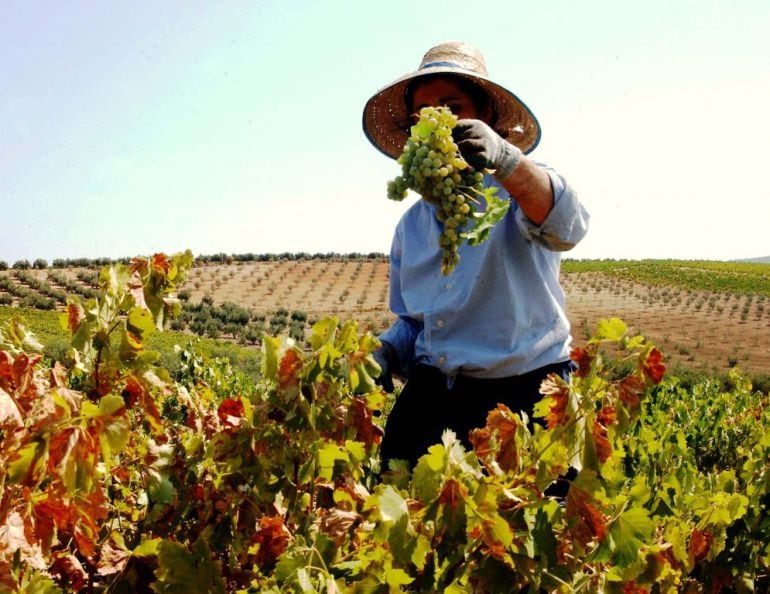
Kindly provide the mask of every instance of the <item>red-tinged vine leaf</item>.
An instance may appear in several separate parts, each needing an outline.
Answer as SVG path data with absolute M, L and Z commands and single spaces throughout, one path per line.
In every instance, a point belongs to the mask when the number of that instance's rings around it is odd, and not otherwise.
M 321 509 L 317 523 L 320 531 L 327 535 L 338 549 L 343 544 L 350 530 L 363 519 L 357 512 L 341 510 L 340 508 Z
M 42 360 L 42 355 L 38 354 L 32 355 L 22 353 L 15 358 L 13 363 L 13 367 L 17 383 L 17 393 L 26 396 L 30 391 L 32 394 L 31 399 L 38 396 L 42 393 L 36 380 L 35 373 L 35 366 Z
M 452 512 L 456 511 L 459 505 L 464 502 L 468 495 L 467 488 L 454 478 L 451 478 L 447 480 L 442 488 L 438 499 L 439 503 L 449 508 Z
M 151 267 L 153 272 L 165 278 L 169 275 L 169 271 L 171 270 L 172 264 L 167 255 L 163 253 L 155 253 L 151 258 Z
M 491 512 L 479 521 L 480 535 L 486 550 L 490 555 L 512 568 L 513 562 L 509 550 L 514 540 L 514 534 L 512 528 L 504 518 L 495 512 Z M 478 530 L 474 533 L 478 534 Z
M 571 350 L 570 356 L 571 360 L 576 364 L 578 368 L 575 372 L 577 377 L 586 377 L 589 373 L 592 365 L 596 357 L 597 350 L 595 345 L 589 345 L 586 347 L 577 347 Z
M 199 504 L 205 504 L 206 500 L 206 491 L 204 486 L 200 484 L 196 484 L 193 488 L 190 494 L 191 499 Z
M 127 408 L 132 408 L 136 406 L 141 408 L 154 431 L 159 434 L 164 433 L 163 422 L 160 412 L 151 393 L 144 384 L 132 374 L 125 376 L 125 384 L 123 390 L 123 396 L 126 401 Z
M 631 580 L 631 581 L 624 583 L 622 593 L 625 594 L 650 594 L 648 589 L 637 584 L 635 580 Z
M 592 431 L 592 435 L 594 442 L 596 453 L 600 463 L 604 464 L 612 455 L 612 446 L 608 438 L 608 431 L 606 427 L 597 420 L 593 422 Z
M 636 374 L 629 374 L 615 385 L 619 393 L 619 397 L 622 403 L 631 411 L 636 411 L 639 407 L 641 395 L 644 391 L 645 387 L 641 379 Z
M 0 387 L 0 429 L 5 433 L 11 433 L 17 429 L 23 428 L 24 424 L 21 412 L 17 404 L 10 394 Z
M 688 547 L 688 551 L 696 562 L 703 560 L 707 555 L 712 545 L 714 538 L 711 532 L 707 530 L 700 530 L 695 528 L 691 531 Z
M 61 581 L 65 581 L 75 592 L 81 591 L 85 586 L 88 579 L 88 575 L 79 560 L 74 555 L 67 553 L 58 553 L 55 558 L 52 568 L 52 573 L 60 578 Z
M 163 329 L 167 315 L 173 315 L 179 311 L 179 304 L 178 300 L 170 296 L 175 287 L 176 283 L 183 281 L 187 271 L 193 263 L 193 256 L 189 251 L 169 257 L 161 253 L 155 254 L 149 259 L 134 259 L 130 265 L 131 279 L 131 293 L 138 308 L 150 310 L 155 323 L 155 327 L 159 330 Z M 140 296 L 140 287 L 144 297 Z
M 481 460 L 487 460 L 494 454 L 495 450 L 494 444 L 492 442 L 492 435 L 490 430 L 486 427 L 470 430 L 469 436 L 469 440 L 477 457 Z
M 80 409 L 83 399 L 83 395 L 79 392 L 72 390 L 68 387 L 68 381 L 66 375 L 67 371 L 63 365 L 57 361 L 54 365 L 50 372 L 50 385 L 52 390 L 58 397 L 62 399 L 69 408 L 68 413 L 73 414 Z
M 43 437 L 37 440 L 29 442 L 9 453 L 6 460 L 6 466 L 7 478 L 10 484 L 22 484 L 31 487 L 35 486 L 43 479 L 46 468 L 46 457 L 48 445 Z
M 617 419 L 615 407 L 605 406 L 598 413 L 592 427 L 592 435 L 596 451 L 599 461 L 603 464 L 612 456 L 612 446 L 609 440 L 608 433 L 608 427 L 615 424 Z
M 70 527 L 71 532 L 74 537 L 78 549 L 83 556 L 89 559 L 95 558 L 100 530 L 100 521 L 108 517 L 108 503 L 104 493 L 101 489 L 97 489 L 85 497 L 78 497 L 73 502 L 70 517 L 71 522 Z
M 229 398 L 225 398 L 218 407 L 217 412 L 219 419 L 226 427 L 233 428 L 238 428 L 244 421 L 244 406 L 241 399 Z
M 567 494 L 566 516 L 574 522 L 572 529 L 577 541 L 584 547 L 593 538 L 600 542 L 605 538 L 607 526 L 607 519 L 598 507 L 598 503 L 592 498 L 588 492 L 578 487 L 573 483 Z
M 70 494 L 74 492 L 75 486 L 75 478 L 77 461 L 73 454 L 80 438 L 81 432 L 80 428 L 70 427 L 65 427 L 52 435 L 49 441 L 49 445 L 48 472 L 59 477 L 67 490 Z
M 101 546 L 99 550 L 99 557 L 97 563 L 97 574 L 104 576 L 113 575 L 122 572 L 125 568 L 131 556 L 131 552 L 126 547 L 122 536 L 118 532 L 113 532 L 110 536 Z
M 348 475 L 343 477 L 343 483 L 337 485 L 337 490 L 345 493 L 350 497 L 351 501 L 356 502 L 361 505 L 368 499 L 371 495 L 365 486 Z
M 535 405 L 534 416 L 546 419 L 548 429 L 553 429 L 566 423 L 569 419 L 567 412 L 570 394 L 569 386 L 560 375 L 553 373 L 547 376 L 543 381 L 539 391 L 545 397 Z
M 15 375 L 13 366 L 14 358 L 12 354 L 4 350 L 0 350 L 0 387 L 11 392 L 15 392 Z
M 653 384 L 659 384 L 662 380 L 665 374 L 665 365 L 662 363 L 663 359 L 663 355 L 661 351 L 654 347 L 651 347 L 643 358 L 641 367 L 644 374 Z
M 31 407 L 33 403 L 45 393 L 47 386 L 41 377 L 35 373 L 35 367 L 42 360 L 42 355 L 36 354 L 31 356 L 25 353 L 20 353 L 15 356 L 6 351 L 0 351 L 0 386 L 16 403 L 23 417 Z
M 280 360 L 278 370 L 277 378 L 279 388 L 284 391 L 298 388 L 299 382 L 299 374 L 302 369 L 302 360 L 295 349 L 289 349 Z
M 617 412 L 614 406 L 603 406 L 599 411 L 597 415 L 597 421 L 606 427 L 608 427 L 616 424 L 617 420 Z
M 573 541 L 568 538 L 562 538 L 558 540 L 556 547 L 555 554 L 556 561 L 560 565 L 567 565 L 574 556 L 574 552 Z
M 78 303 L 69 301 L 67 304 L 65 313 L 60 314 L 60 319 L 62 327 L 74 335 L 79 329 L 81 324 L 85 319 L 85 312 L 82 306 Z
M 131 275 L 136 274 L 139 279 L 146 275 L 151 265 L 149 260 L 146 258 L 138 257 L 136 258 L 132 258 L 129 264 L 128 270 Z
M 98 479 L 96 466 L 99 461 L 101 445 L 97 427 L 92 425 L 85 429 L 81 427 L 68 427 L 54 434 L 51 438 L 49 448 L 48 471 L 50 475 L 55 475 L 60 481 L 69 496 L 84 493 L 90 493 L 94 484 Z
M 253 541 L 259 545 L 256 557 L 256 562 L 261 568 L 266 569 L 273 567 L 280 556 L 288 547 L 291 538 L 291 534 L 285 525 L 283 519 L 279 517 L 262 517 L 258 520 L 256 533 L 253 537 Z
M 488 413 L 486 426 L 494 437 L 496 442 L 496 460 L 502 470 L 507 471 L 518 469 L 519 461 L 519 453 L 516 441 L 516 433 L 521 425 L 519 418 L 506 405 L 498 404 L 497 408 Z
M 16 592 L 18 584 L 14 574 L 12 564 L 7 562 L 0 556 L 0 592 L 10 592 L 8 593 Z
M 131 271 L 129 280 L 126 285 L 126 289 L 133 299 L 135 307 L 133 309 L 146 312 L 153 322 L 153 326 L 162 329 L 162 321 L 156 320 L 155 312 L 151 311 L 146 299 L 145 288 L 140 269 L 147 265 L 145 260 L 141 261 L 142 266 Z
M 66 537 L 73 537 L 79 551 L 87 558 L 94 557 L 100 530 L 100 521 L 105 519 L 108 514 L 107 500 L 101 488 L 85 496 L 79 495 L 71 499 L 55 498 L 49 489 L 48 494 L 49 498 L 36 503 L 33 508 L 34 526 L 31 527 L 39 542 L 45 543 L 50 541 L 55 527 L 59 535 L 59 540 L 66 540 Z
M 4 522 L 0 527 L 0 550 L 4 557 L 12 558 L 15 554 L 19 555 L 21 562 L 34 568 L 42 570 L 46 569 L 48 564 L 39 543 L 30 540 L 29 534 L 34 535 L 34 530 L 30 529 L 25 518 L 19 510 L 13 510 L 5 516 Z
M 36 540 L 42 545 L 44 551 L 49 551 L 54 539 L 56 531 L 65 532 L 70 523 L 70 512 L 69 505 L 63 501 L 61 494 L 49 489 L 46 493 L 45 498 L 35 502 L 32 507 L 32 515 L 34 523 L 34 532 Z
M 710 593 L 734 592 L 737 591 L 735 580 L 729 568 L 723 567 L 717 567 L 711 572 L 710 579 Z M 741 584 L 745 588 L 741 591 L 751 592 L 754 585 L 753 580 L 749 579 L 749 584 Z
M 381 442 L 383 431 L 379 426 L 375 424 L 373 415 L 366 402 L 361 398 L 353 398 L 350 402 L 349 410 L 356 432 L 356 440 L 364 443 L 368 447 Z

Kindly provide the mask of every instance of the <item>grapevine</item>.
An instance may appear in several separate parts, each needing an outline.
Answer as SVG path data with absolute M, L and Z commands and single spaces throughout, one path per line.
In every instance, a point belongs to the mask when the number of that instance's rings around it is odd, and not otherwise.
M 447 107 L 424 107 L 420 112 L 418 121 L 411 129 L 411 133 L 397 162 L 401 165 L 402 173 L 388 183 L 388 197 L 393 200 L 403 200 L 410 188 L 436 207 L 438 219 L 444 226 L 438 241 L 442 250 L 441 270 L 444 275 L 451 273 L 459 261 L 459 247 L 464 239 L 471 245 L 477 245 L 488 238 L 492 226 L 504 216 L 511 201 L 496 197 L 497 187 L 483 188 L 484 172 L 474 170 L 463 158 L 451 134 L 458 119 Z
M 618 319 L 602 320 L 590 340 L 570 353 L 577 368 L 568 381 L 551 375 L 542 385 L 534 423 L 501 405 L 489 412 L 485 426 L 471 431 L 469 449 L 450 431 L 428 449 L 411 472 L 402 467 L 380 474 L 377 461 L 386 396 L 372 378 L 380 372 L 371 354 L 379 341 L 352 321 L 318 320 L 302 345 L 286 336 L 263 335 L 259 379 L 239 375 L 226 360 L 208 360 L 190 344 L 180 351 L 181 366 L 174 373 L 160 365 L 146 340 L 180 312 L 174 290 L 183 283 L 194 259 L 188 252 L 170 257 L 162 254 L 103 269 L 98 297 L 85 301 L 73 297 L 60 321 L 72 334 L 67 358 L 51 363 L 41 353 L 43 347 L 16 317 L 0 327 L 0 594 L 232 593 L 487 592 L 535 591 L 583 593 L 768 592 L 770 585 L 770 525 L 766 519 L 770 496 L 770 401 L 735 370 L 730 393 L 712 379 L 687 390 L 665 372 L 664 354 Z M 569 481 L 566 497 L 548 493 L 550 484 Z

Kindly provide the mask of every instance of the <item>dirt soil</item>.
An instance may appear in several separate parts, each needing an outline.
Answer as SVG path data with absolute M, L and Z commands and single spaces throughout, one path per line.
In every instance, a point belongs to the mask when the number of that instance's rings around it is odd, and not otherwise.
M 770 309 L 753 300 L 749 305 L 745 296 L 726 293 L 716 293 L 653 288 L 647 285 L 609 279 L 604 274 L 565 274 L 562 281 L 567 297 L 567 308 L 576 345 L 583 343 L 595 328 L 598 321 L 604 318 L 619 317 L 630 327 L 650 339 L 664 352 L 669 370 L 678 366 L 710 372 L 723 372 L 735 366 L 748 372 L 770 374 Z
M 619 280 L 597 273 L 569 273 L 562 276 L 575 346 L 583 344 L 603 318 L 618 317 L 634 330 L 643 334 L 661 348 L 671 369 L 678 365 L 710 372 L 722 372 L 736 365 L 750 373 L 770 373 L 770 305 L 766 308 L 757 301 L 747 305 L 745 296 L 738 295 L 661 289 Z M 388 309 L 388 263 L 384 261 L 327 261 L 299 260 L 196 267 L 185 285 L 192 293 L 195 302 L 208 293 L 216 303 L 231 301 L 265 314 L 280 307 L 304 311 L 314 318 L 330 315 L 356 319 L 376 331 L 382 330 L 393 319 Z

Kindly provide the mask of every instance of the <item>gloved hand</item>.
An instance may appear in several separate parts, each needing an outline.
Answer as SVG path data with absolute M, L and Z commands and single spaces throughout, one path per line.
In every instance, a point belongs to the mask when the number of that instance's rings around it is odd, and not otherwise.
M 483 121 L 475 119 L 460 119 L 453 130 L 453 137 L 464 159 L 475 168 L 488 168 L 496 170 L 494 175 L 499 181 L 503 181 L 510 176 L 518 164 L 522 156 L 521 149 L 508 142 Z
M 380 347 L 371 354 L 375 360 L 381 367 L 381 372 L 379 377 L 375 378 L 375 383 L 381 386 L 385 392 L 391 393 L 395 390 L 392 377 L 392 371 L 393 367 L 398 365 L 395 362 L 396 353 L 392 346 L 388 343 L 382 342 Z

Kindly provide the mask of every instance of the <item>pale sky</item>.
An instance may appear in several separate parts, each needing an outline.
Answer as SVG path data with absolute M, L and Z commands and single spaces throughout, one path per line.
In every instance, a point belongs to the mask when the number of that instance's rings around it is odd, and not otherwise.
M 386 199 L 386 182 L 399 173 L 397 165 L 370 146 L 361 129 L 362 106 L 376 90 L 417 67 L 426 49 L 444 40 L 465 40 L 482 49 L 492 78 L 518 94 L 536 114 L 543 128 L 543 141 L 531 156 L 561 171 L 593 215 L 588 237 L 567 256 L 577 258 L 685 258 L 726 260 L 770 255 L 770 188 L 766 181 L 770 144 L 770 1 L 709 2 L 702 0 L 591 1 L 408 1 L 364 2 L 359 0 L 83 1 L 0 0 L 0 260 L 135 256 L 192 249 L 195 254 L 291 252 L 388 252 L 396 221 L 415 197 L 399 204 Z

